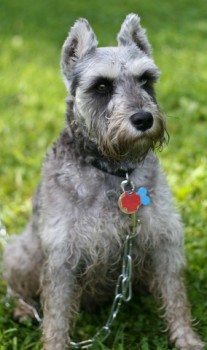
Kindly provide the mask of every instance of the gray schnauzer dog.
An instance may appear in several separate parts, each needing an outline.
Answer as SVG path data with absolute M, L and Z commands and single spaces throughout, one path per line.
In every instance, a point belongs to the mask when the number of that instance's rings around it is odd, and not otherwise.
M 133 281 L 136 285 L 140 283 L 146 285 L 159 301 L 164 311 L 163 316 L 166 322 L 170 340 L 178 348 L 185 350 L 197 350 L 203 348 L 203 344 L 192 329 L 190 309 L 182 276 L 184 263 L 182 222 L 173 205 L 173 199 L 154 151 L 156 146 L 161 147 L 167 134 L 164 117 L 156 100 L 154 86 L 159 77 L 159 71 L 151 56 L 151 47 L 137 15 L 131 14 L 126 17 L 118 36 L 118 47 L 109 47 L 97 48 L 97 40 L 87 20 L 79 19 L 72 28 L 63 46 L 61 64 L 63 76 L 68 92 L 66 125 L 60 136 L 47 155 L 44 163 L 42 180 L 34 196 L 31 220 L 22 235 L 14 237 L 5 249 L 4 255 L 5 275 L 13 296 L 30 304 L 40 295 L 43 309 L 43 346 L 45 350 L 66 350 L 70 341 L 70 331 L 76 314 L 81 304 L 88 307 L 112 297 L 120 271 L 126 233 L 131 230 L 131 218 L 119 210 L 117 203 L 121 184 L 127 172 L 136 188 L 143 186 L 147 187 L 151 202 L 148 206 L 142 206 L 137 213 L 142 228 L 133 243 Z M 21 313 L 21 309 L 15 311 Z

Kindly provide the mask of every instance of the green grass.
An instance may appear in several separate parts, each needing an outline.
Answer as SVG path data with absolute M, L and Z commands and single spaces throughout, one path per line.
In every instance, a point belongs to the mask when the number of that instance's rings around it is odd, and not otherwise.
M 167 116 L 171 141 L 168 147 L 159 155 L 178 205 L 185 223 L 185 243 L 187 263 L 186 275 L 188 290 L 194 317 L 198 322 L 197 329 L 203 340 L 207 341 L 207 195 L 207 158 L 206 154 L 207 140 L 206 132 L 207 128 L 207 68 L 206 61 L 207 13 L 206 0 L 165 0 L 132 0 L 124 1 L 80 0 L 75 2 L 63 0 L 56 1 L 0 0 L 0 29 L 1 51 L 0 60 L 1 82 L 0 117 L 0 213 L 9 233 L 20 233 L 28 219 L 32 194 L 39 180 L 41 165 L 44 154 L 63 126 L 66 92 L 60 76 L 59 61 L 61 47 L 69 28 L 77 17 L 87 17 L 96 32 L 101 45 L 113 45 L 121 23 L 127 13 L 136 11 L 141 15 L 143 24 L 148 30 L 148 36 L 154 48 L 154 57 L 162 72 L 161 82 L 158 86 L 158 98 Z M 132 350 L 169 350 L 162 320 L 157 317 L 157 306 L 150 296 L 134 296 L 133 300 L 123 307 L 106 345 L 97 345 L 95 349 Z M 12 321 L 12 308 L 5 306 L 4 298 L 6 287 L 3 280 L 0 284 L 0 350 L 13 350 L 40 349 L 40 331 L 30 323 L 19 325 Z M 93 334 L 106 321 L 110 305 L 92 316 L 82 312 L 79 318 L 77 330 L 73 337 L 78 340 L 85 339 Z

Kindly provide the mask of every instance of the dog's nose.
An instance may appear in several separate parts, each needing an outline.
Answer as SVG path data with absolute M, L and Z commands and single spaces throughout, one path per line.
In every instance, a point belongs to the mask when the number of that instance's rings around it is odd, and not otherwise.
M 145 131 L 152 127 L 153 123 L 153 117 L 151 113 L 146 111 L 140 111 L 134 114 L 130 117 L 131 122 L 136 129 L 141 131 Z

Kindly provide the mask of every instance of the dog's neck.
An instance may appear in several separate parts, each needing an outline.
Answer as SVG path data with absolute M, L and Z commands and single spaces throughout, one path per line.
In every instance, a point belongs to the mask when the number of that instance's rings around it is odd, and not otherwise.
M 74 120 L 73 113 L 73 102 L 72 98 L 68 98 L 66 102 L 67 102 L 66 122 L 66 131 L 68 135 L 70 142 L 70 147 L 73 147 L 74 151 L 76 155 L 80 160 L 82 164 L 89 164 L 102 171 L 109 174 L 120 177 L 124 178 L 126 175 L 126 173 L 131 174 L 136 167 L 137 163 L 130 160 L 117 161 L 106 158 L 102 153 L 95 142 L 91 141 L 84 133 L 82 126 L 79 126 L 77 122 Z
M 109 160 L 107 163 L 101 160 L 97 159 L 95 159 L 91 164 L 98 169 L 102 171 L 110 174 L 116 176 L 123 178 L 125 178 L 127 172 L 129 176 L 132 172 L 133 172 L 134 168 L 126 168 L 126 170 L 125 170 L 118 165 L 118 167 L 114 166 L 114 164 L 109 163 Z

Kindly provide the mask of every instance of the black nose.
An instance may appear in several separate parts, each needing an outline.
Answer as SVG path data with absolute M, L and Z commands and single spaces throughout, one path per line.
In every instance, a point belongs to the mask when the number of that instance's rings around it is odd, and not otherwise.
M 130 119 L 133 125 L 136 129 L 141 131 L 145 131 L 152 127 L 153 123 L 153 117 L 151 113 L 146 111 L 139 111 L 131 116 Z

